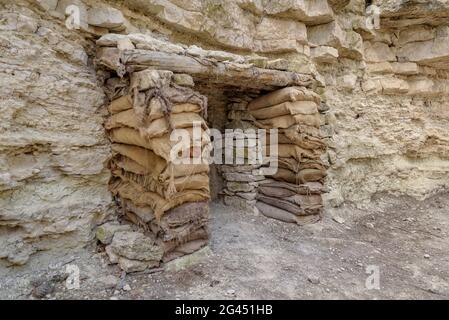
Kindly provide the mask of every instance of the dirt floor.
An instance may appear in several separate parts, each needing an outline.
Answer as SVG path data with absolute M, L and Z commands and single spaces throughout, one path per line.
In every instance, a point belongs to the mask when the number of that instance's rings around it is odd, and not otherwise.
M 252 216 L 217 203 L 212 204 L 210 253 L 201 260 L 180 271 L 168 271 L 125 275 L 115 266 L 109 265 L 104 253 L 88 253 L 72 257 L 68 261 L 53 264 L 51 268 L 30 274 L 20 274 L 3 279 L 0 289 L 0 297 L 10 298 L 34 299 L 31 294 L 33 280 L 40 275 L 49 274 L 69 263 L 79 266 L 81 279 L 80 288 L 69 290 L 63 280 L 56 281 L 54 291 L 47 295 L 46 299 L 421 299 L 449 299 L 449 198 L 447 193 L 421 202 L 409 199 L 386 196 L 375 198 L 376 209 L 362 210 L 347 206 L 326 211 L 322 222 L 304 227 L 283 223 L 260 216 Z M 380 289 L 366 288 L 367 268 L 378 268 Z

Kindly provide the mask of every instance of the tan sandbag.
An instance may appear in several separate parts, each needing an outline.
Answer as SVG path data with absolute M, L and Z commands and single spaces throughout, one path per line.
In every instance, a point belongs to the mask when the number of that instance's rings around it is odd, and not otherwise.
M 107 130 L 110 130 L 114 128 L 125 127 L 127 127 L 137 129 L 139 128 L 139 123 L 136 117 L 133 109 L 129 109 L 115 114 L 108 118 L 104 125 Z
M 315 152 L 315 150 L 310 150 L 304 149 L 296 145 L 292 144 L 279 144 L 278 147 L 278 157 L 281 158 L 293 158 L 297 160 L 298 162 L 302 161 L 303 158 L 312 159 L 318 159 L 320 155 L 320 154 Z M 269 150 L 268 148 L 267 151 Z
M 174 241 L 178 242 L 192 239 L 192 234 L 197 233 L 199 228 L 206 234 L 204 238 L 208 238 L 208 235 L 206 226 L 209 220 L 209 206 L 208 202 L 192 202 L 188 203 L 185 203 L 166 212 L 156 226 L 153 225 L 154 229 L 163 241 Z
M 205 201 L 210 199 L 209 193 L 198 190 L 187 190 L 175 194 L 169 199 L 165 199 L 156 193 L 146 191 L 136 183 L 130 182 L 124 182 L 117 188 L 117 192 L 121 197 L 131 201 L 138 206 L 150 206 L 154 211 L 155 217 L 159 220 L 166 211 L 171 209 L 184 203 L 191 202 Z
M 120 144 L 112 144 L 112 150 L 134 161 L 138 164 L 146 169 L 146 174 L 151 175 L 154 179 L 158 179 L 161 174 L 167 167 L 167 162 L 162 158 L 158 156 L 150 150 L 132 145 Z
M 143 124 L 139 122 L 134 110 L 130 109 L 125 111 L 120 112 L 113 115 L 105 122 L 105 129 L 110 130 L 114 128 L 125 127 L 133 128 L 139 130 L 145 137 L 149 138 L 162 136 L 170 131 L 170 126 L 168 120 L 163 117 L 158 118 Z M 169 117 L 171 124 L 171 129 L 177 129 L 193 127 L 193 124 L 196 123 L 201 126 L 203 130 L 207 130 L 207 126 L 203 118 L 199 114 L 192 112 L 188 113 L 175 113 L 170 115 Z
M 302 159 L 300 163 L 294 158 L 284 158 L 278 157 L 277 160 L 274 160 L 274 164 L 275 162 L 279 168 L 282 168 L 290 170 L 296 173 L 302 170 L 307 169 L 316 169 L 324 171 L 326 170 L 326 166 L 323 165 L 321 161 L 317 159 L 318 160 Z
M 151 121 L 165 117 L 164 110 L 160 101 L 158 98 L 153 98 L 150 102 L 149 112 L 146 121 L 152 122 Z M 170 114 L 187 113 L 201 113 L 201 106 L 196 104 L 186 103 L 178 104 L 173 105 Z
M 112 101 L 111 102 L 108 107 L 109 112 L 112 114 L 118 113 L 125 110 L 132 109 L 133 105 L 133 103 L 131 95 L 126 95 Z
M 314 127 L 319 128 L 322 123 L 322 119 L 321 119 L 319 114 L 309 115 L 304 115 L 298 114 L 296 115 L 286 115 L 264 120 L 259 120 L 254 123 L 262 128 L 268 129 L 271 128 L 285 129 L 290 127 L 296 124 L 301 124 L 308 125 Z
M 131 201 L 124 200 L 126 201 L 123 201 L 123 205 L 125 209 L 130 211 L 137 215 L 142 222 L 147 223 L 151 222 L 155 218 L 153 209 L 149 206 L 138 206 L 134 205 Z
M 309 182 L 302 184 L 293 184 L 284 182 L 274 181 L 261 182 L 259 186 L 259 190 L 263 193 L 269 196 L 278 197 L 288 197 L 289 195 L 300 194 L 304 195 L 313 194 L 321 194 L 327 192 L 327 190 L 322 183 L 318 182 Z M 269 192 L 275 192 L 274 189 L 283 189 L 286 191 L 280 190 L 276 191 L 278 195 L 267 193 L 263 190 L 271 190 Z M 265 189 L 269 187 L 271 189 Z
M 323 201 L 321 195 L 316 194 L 314 195 L 304 195 L 296 194 L 289 197 L 283 198 L 288 201 L 296 204 L 300 206 L 301 208 L 306 209 L 319 209 L 323 207 Z
M 270 205 L 271 206 L 282 209 L 291 213 L 297 216 L 304 215 L 305 215 L 305 213 L 303 209 L 298 205 L 294 203 L 280 198 L 276 198 L 270 197 L 260 194 L 257 196 L 257 200 Z
M 299 225 L 304 225 L 317 222 L 321 219 L 320 215 L 297 216 L 285 210 L 280 209 L 265 203 L 258 201 L 256 205 L 260 212 L 267 217 L 285 222 L 290 223 L 295 223 Z
M 289 131 L 291 129 L 284 129 L 288 131 L 288 137 L 286 133 L 278 132 L 278 144 L 294 144 L 302 148 L 310 150 L 315 150 L 323 152 L 327 149 L 326 144 L 323 139 L 314 137 L 303 133 L 298 133 L 293 131 Z M 265 143 L 267 145 L 271 145 L 270 134 L 267 132 Z
M 286 136 L 288 138 L 294 141 L 295 141 L 297 136 L 301 134 L 307 135 L 315 138 L 322 139 L 322 136 L 319 129 L 315 127 L 302 124 L 298 124 L 282 130 L 282 131 Z
M 193 143 L 193 132 L 191 128 L 185 129 L 190 135 L 190 142 L 185 142 L 170 141 L 170 134 L 163 135 L 165 136 L 150 139 L 146 139 L 141 136 L 139 132 L 133 129 L 124 127 L 122 128 L 117 128 L 110 131 L 110 138 L 113 142 L 139 146 L 150 150 L 161 157 L 168 162 L 171 160 L 170 153 L 172 149 L 176 145 L 178 149 L 189 149 Z M 203 148 L 210 143 L 210 138 L 203 130 L 202 132 L 200 140 L 197 140 L 199 145 Z
M 270 93 L 262 96 L 252 101 L 248 105 L 248 111 L 256 110 L 280 104 L 285 102 L 302 101 L 313 101 L 317 104 L 320 104 L 321 100 L 318 94 L 303 87 L 287 87 Z
M 326 176 L 326 172 L 322 170 L 312 169 L 308 169 L 302 170 L 297 173 L 293 172 L 293 171 L 282 168 L 278 168 L 277 173 L 271 176 L 273 179 L 296 184 L 302 183 L 319 181 Z
M 210 194 L 209 183 L 209 178 L 207 174 L 194 174 L 187 177 L 185 176 L 173 179 L 168 179 L 163 181 L 156 179 L 150 175 L 140 175 L 120 169 L 116 170 L 112 170 L 112 175 L 122 178 L 123 181 L 128 181 L 136 183 L 147 191 L 155 192 L 167 200 L 176 193 L 186 190 L 199 190 Z
M 135 161 L 125 156 L 118 154 L 112 158 L 111 161 L 111 170 L 119 168 L 121 168 L 126 171 L 141 175 L 145 175 L 148 174 L 149 170 Z
M 179 113 L 177 114 L 172 114 L 169 116 L 169 120 L 171 123 L 171 128 L 169 123 L 166 118 L 161 118 L 154 120 L 145 127 L 141 127 L 140 132 L 143 136 L 149 139 L 156 137 L 159 137 L 172 131 L 171 129 L 180 129 L 191 128 L 195 124 L 201 126 L 202 130 L 207 130 L 207 126 L 204 120 L 201 116 L 196 113 Z
M 273 118 L 285 115 L 293 115 L 300 114 L 307 115 L 318 114 L 318 107 L 316 103 L 312 101 L 296 101 L 294 102 L 285 102 L 278 105 L 268 107 L 251 111 L 250 114 L 255 118 L 260 120 Z

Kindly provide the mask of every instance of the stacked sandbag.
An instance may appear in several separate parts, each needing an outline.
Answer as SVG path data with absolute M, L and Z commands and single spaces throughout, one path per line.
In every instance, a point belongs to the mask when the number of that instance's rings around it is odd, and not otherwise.
M 276 173 L 265 177 L 272 180 L 260 182 L 256 206 L 261 213 L 269 217 L 288 222 L 303 224 L 319 221 L 322 205 L 321 195 L 324 191 L 323 180 L 326 175 L 326 164 L 320 159 L 326 151 L 326 144 L 320 132 L 320 128 L 323 123 L 323 119 L 319 112 L 320 98 L 317 94 L 305 88 L 299 87 L 288 87 L 257 98 L 248 104 L 248 111 L 255 119 L 254 123 L 260 128 L 267 129 L 278 129 L 278 139 L 277 150 L 277 163 L 278 169 Z M 264 156 L 276 156 L 271 154 L 270 144 L 271 138 L 268 134 L 265 140 Z
M 253 100 L 249 97 L 244 96 L 232 98 L 227 106 L 227 113 L 229 122 L 226 125 L 227 132 L 223 133 L 222 144 L 222 149 L 217 151 L 223 155 L 224 165 L 220 166 L 224 183 L 224 203 L 229 206 L 235 207 L 244 211 L 253 213 L 255 208 L 258 183 L 265 178 L 256 172 L 259 167 L 257 156 L 258 151 L 256 130 L 259 129 L 253 124 L 254 119 L 249 113 L 247 109 L 248 101 Z
M 207 245 L 208 234 L 207 227 L 209 211 L 208 201 L 210 197 L 208 172 L 209 168 L 208 163 L 200 158 L 193 162 L 192 156 L 200 156 L 210 143 L 205 120 L 207 107 L 207 101 L 205 97 L 197 93 L 190 88 L 177 85 L 171 80 L 175 77 L 171 71 L 144 70 L 130 74 L 129 80 L 115 84 L 111 81 L 111 91 L 114 97 L 108 108 L 110 114 L 105 124 L 112 146 L 113 157 L 110 162 L 112 176 L 110 188 L 121 207 L 125 217 L 142 228 L 162 250 L 163 254 L 161 261 L 167 261 L 193 252 Z M 185 129 L 188 134 L 187 139 L 172 141 L 171 135 L 175 129 Z M 188 163 L 181 163 L 175 161 L 181 154 Z M 119 84 L 127 84 L 126 88 Z

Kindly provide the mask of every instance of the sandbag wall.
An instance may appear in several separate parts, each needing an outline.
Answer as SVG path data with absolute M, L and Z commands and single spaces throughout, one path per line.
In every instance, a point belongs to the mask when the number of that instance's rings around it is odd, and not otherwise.
M 208 240 L 207 224 L 209 217 L 209 166 L 207 162 L 195 163 L 179 163 L 174 161 L 174 153 L 177 157 L 185 151 L 189 151 L 183 156 L 190 159 L 193 155 L 198 156 L 210 142 L 205 120 L 207 109 L 207 99 L 189 87 L 177 85 L 173 80 L 177 77 L 171 71 L 147 70 L 130 73 L 129 78 L 112 78 L 105 82 L 111 101 L 108 107 L 109 115 L 105 126 L 112 144 L 113 156 L 110 162 L 112 176 L 110 188 L 125 217 L 141 228 L 145 235 L 152 238 L 156 247 L 160 249 L 160 261 L 165 262 L 200 249 L 206 245 Z M 189 141 L 171 141 L 170 136 L 174 129 L 185 129 L 189 134 Z M 192 128 L 194 123 L 198 129 Z M 111 257 L 115 252 L 109 252 Z
M 255 206 L 257 210 L 266 216 L 287 222 L 296 223 L 301 225 L 318 221 L 323 206 L 321 194 L 325 192 L 323 181 L 326 175 L 327 165 L 321 159 L 326 153 L 326 143 L 321 133 L 320 127 L 324 124 L 323 117 L 320 113 L 320 97 L 314 92 L 302 87 L 288 87 L 257 98 L 247 103 L 245 109 L 240 109 L 242 104 L 231 104 L 228 113 L 233 128 L 258 128 L 267 130 L 267 135 L 264 144 L 263 153 L 265 157 L 261 165 L 238 164 L 223 167 L 223 175 L 226 182 L 224 193 L 226 203 L 252 212 Z M 277 155 L 271 154 L 269 129 L 277 129 Z M 274 159 L 278 168 L 275 174 L 265 175 L 261 173 L 267 161 Z
M 228 122 L 225 127 L 229 131 L 223 134 L 223 149 L 224 163 L 221 167 L 221 170 L 224 182 L 224 203 L 229 206 L 235 207 L 247 212 L 254 213 L 256 200 L 259 181 L 266 179 L 263 175 L 259 175 L 257 171 L 261 166 L 254 157 L 257 152 L 257 144 L 253 133 L 258 129 L 254 124 L 254 119 L 249 113 L 247 108 L 249 101 L 254 100 L 249 96 L 241 96 L 239 97 L 230 98 L 227 107 Z M 226 158 L 226 152 L 231 152 L 232 160 L 230 163 Z M 237 134 L 234 130 L 241 130 L 241 134 Z

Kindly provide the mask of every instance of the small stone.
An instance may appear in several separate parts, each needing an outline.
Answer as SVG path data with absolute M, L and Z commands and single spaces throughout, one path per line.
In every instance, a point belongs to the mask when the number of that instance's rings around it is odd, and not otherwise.
M 131 288 L 129 284 L 125 284 L 123 287 L 123 290 L 126 291 L 131 291 Z
M 336 222 L 340 224 L 342 224 L 346 221 L 341 217 L 337 216 L 333 216 L 332 219 Z
M 114 8 L 108 7 L 102 8 L 93 8 L 89 9 L 88 14 L 88 24 L 95 26 L 100 27 L 111 29 L 115 29 L 121 27 L 125 24 L 125 19 L 121 11 Z
M 228 290 L 227 290 L 226 294 L 229 295 L 235 295 L 235 291 L 236 290 L 230 289 Z
M 312 276 L 314 275 L 310 276 L 307 279 L 310 283 L 315 284 L 320 284 L 320 278 L 316 276 Z
M 366 227 L 373 229 L 374 229 L 374 224 L 372 223 L 366 223 Z
M 97 280 L 103 285 L 103 287 L 107 289 L 116 287 L 119 281 L 119 279 L 113 275 L 107 275 L 109 276 L 101 277 Z
M 119 300 L 119 298 L 114 296 L 113 296 L 108 299 L 112 300 Z
M 424 254 L 424 258 L 426 259 L 430 259 L 430 255 L 428 254 Z

